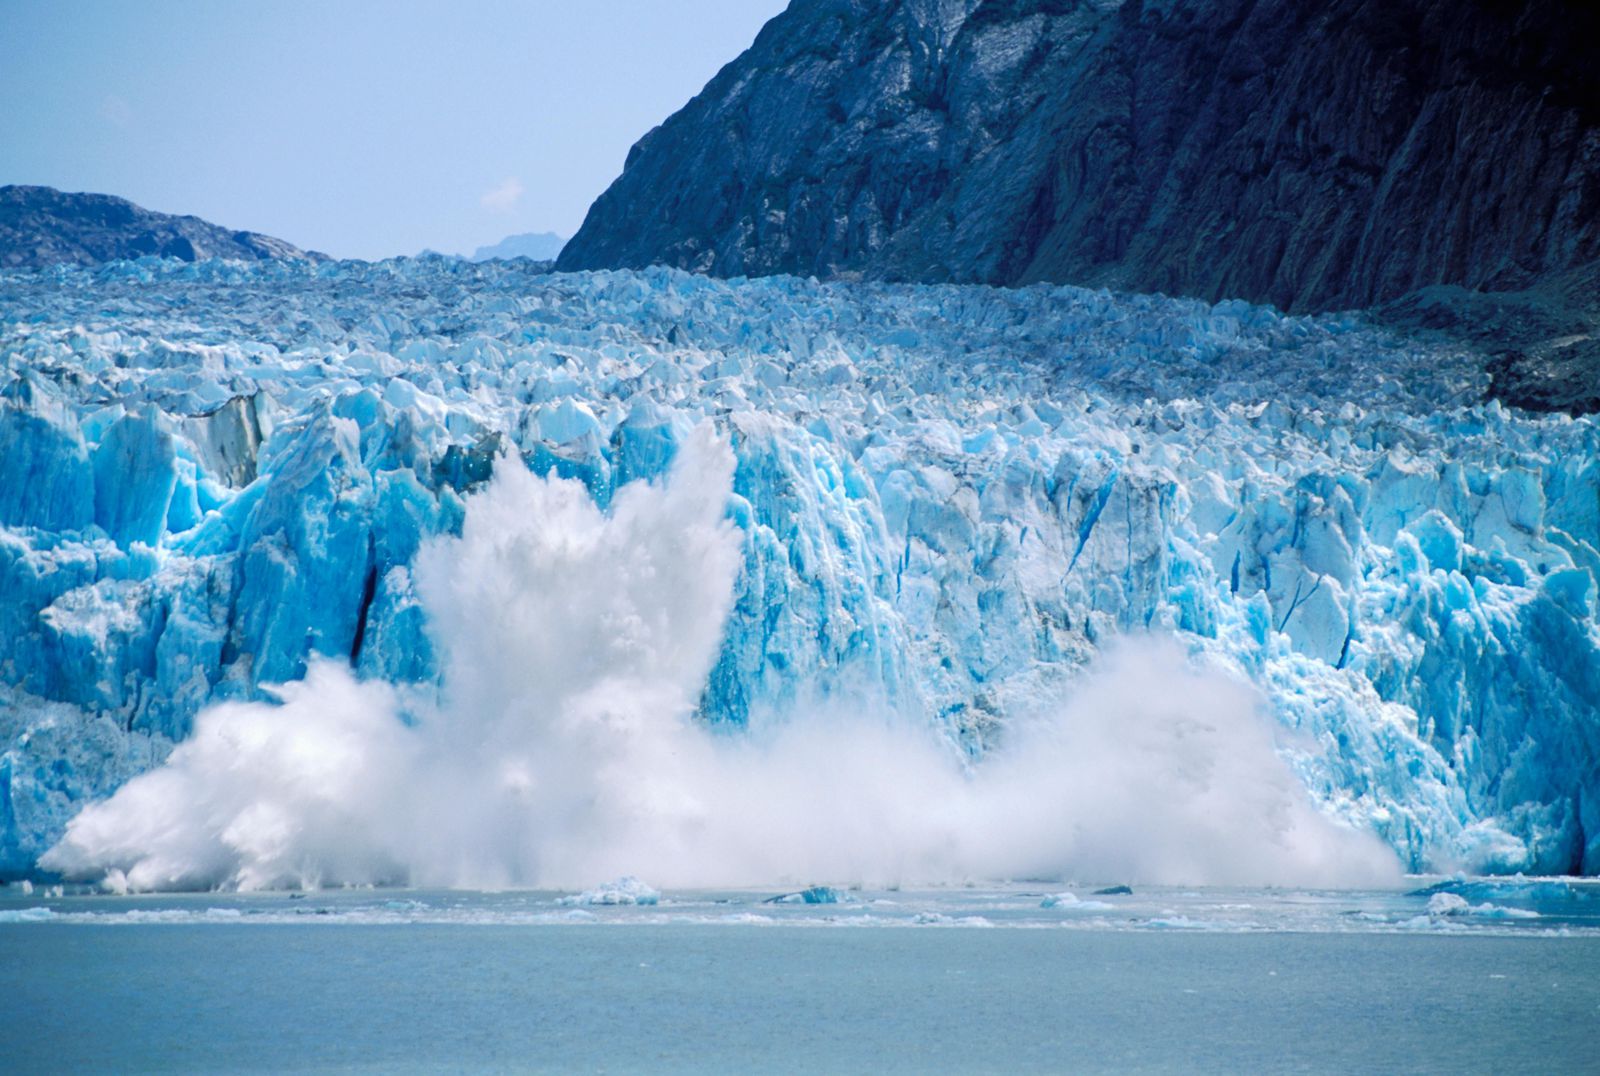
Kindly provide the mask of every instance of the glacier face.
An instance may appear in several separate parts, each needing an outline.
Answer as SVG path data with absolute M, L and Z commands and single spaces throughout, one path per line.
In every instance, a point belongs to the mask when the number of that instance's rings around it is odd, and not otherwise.
M 144 262 L 0 277 L 0 875 L 27 873 L 81 807 L 162 761 L 204 707 L 304 677 L 321 654 L 376 682 L 434 686 L 443 668 L 413 570 L 430 536 L 461 533 L 467 502 L 507 451 L 535 472 L 579 480 L 602 508 L 630 481 L 664 477 L 696 424 L 709 418 L 735 449 L 729 516 L 739 529 L 741 563 L 719 651 L 697 707 L 706 724 L 737 728 L 861 698 L 932 724 L 975 760 L 1003 741 L 1009 721 L 1065 697 L 1089 656 L 1120 635 L 1174 632 L 1196 657 L 1257 684 L 1284 733 L 1280 750 L 1328 813 L 1381 834 L 1412 868 L 1600 872 L 1600 491 L 1600 429 L 1592 418 L 1536 417 L 1480 403 L 1486 378 L 1473 356 L 1378 331 L 1357 315 L 1287 319 L 1266 308 L 1044 287 L 1015 290 L 710 280 L 664 270 L 543 276 L 522 267 L 429 260 L 323 265 Z

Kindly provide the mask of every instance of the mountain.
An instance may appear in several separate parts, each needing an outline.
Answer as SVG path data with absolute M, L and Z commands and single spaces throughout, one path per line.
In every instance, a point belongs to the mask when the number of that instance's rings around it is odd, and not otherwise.
M 125 199 L 103 194 L 62 192 L 49 187 L 15 185 L 0 187 L 0 268 L 40 268 L 63 263 L 85 265 L 155 255 L 189 261 L 216 258 L 253 261 L 271 259 L 326 261 L 324 254 L 303 251 L 283 240 L 253 232 L 229 230 L 192 216 L 176 216 L 146 210 Z
M 561 270 L 665 264 L 725 276 L 781 273 L 1016 285 L 1047 281 L 1216 298 L 1239 297 L 1297 311 L 1368 307 L 1438 284 L 1474 290 L 1522 289 L 1600 259 L 1600 76 L 1586 54 L 1600 24 L 1599 8 L 1564 0 L 1334 0 L 1323 5 L 1286 0 L 796 0 L 682 110 L 641 139 L 557 262 Z
M 482 261 L 523 257 L 536 261 L 551 261 L 557 258 L 567 242 L 566 238 L 550 232 L 538 233 L 526 233 L 510 236 L 493 245 L 477 248 L 471 256 L 471 261 Z

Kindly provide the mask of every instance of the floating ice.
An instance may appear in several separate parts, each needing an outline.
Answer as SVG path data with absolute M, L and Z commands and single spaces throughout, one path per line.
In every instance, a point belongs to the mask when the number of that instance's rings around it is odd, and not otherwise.
M 833 887 L 825 886 L 813 886 L 800 891 L 767 898 L 766 903 L 838 904 L 850 902 L 851 898 Z
M 1112 904 L 1105 902 L 1081 899 L 1071 892 L 1046 895 L 1040 903 L 1040 908 L 1051 908 L 1069 912 L 1083 912 L 1088 913 L 1114 909 Z
M 1439 892 L 1430 897 L 1427 907 L 1428 915 L 1438 917 L 1450 917 L 1469 916 L 1492 919 L 1531 919 L 1539 917 L 1539 913 L 1530 909 L 1524 909 L 1485 903 L 1474 905 L 1458 894 L 1450 892 Z
M 562 898 L 560 903 L 575 905 L 657 905 L 660 900 L 660 892 L 633 876 L 625 876 L 617 880 L 572 896 Z

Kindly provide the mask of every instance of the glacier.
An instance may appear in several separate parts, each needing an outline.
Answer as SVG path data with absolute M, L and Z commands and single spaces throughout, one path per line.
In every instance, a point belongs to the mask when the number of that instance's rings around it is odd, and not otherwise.
M 427 259 L 321 264 L 141 261 L 0 275 L 0 878 L 30 876 L 78 813 L 202 743 L 192 735 L 216 712 L 290 713 L 314 683 L 343 698 L 377 698 L 397 729 L 427 720 L 452 662 L 422 570 L 442 539 L 471 539 L 470 515 L 511 459 L 554 491 L 580 489 L 599 520 L 666 479 L 707 428 L 732 448 L 723 510 L 734 550 L 725 606 L 690 618 L 694 651 L 668 693 L 697 725 L 738 741 L 816 714 L 868 708 L 925 726 L 977 771 L 1028 719 L 1091 685 L 1096 655 L 1146 634 L 1174 638 L 1192 661 L 1253 685 L 1274 720 L 1276 752 L 1328 819 L 1382 837 L 1410 870 L 1600 873 L 1600 427 L 1592 416 L 1533 415 L 1485 402 L 1483 360 L 1461 348 L 1380 329 L 1361 314 L 1286 317 L 1267 307 L 1043 286 L 1022 289 L 709 279 L 670 270 L 545 275 L 530 266 Z M 849 732 L 829 738 L 814 764 L 851 770 Z M 490 631 L 458 613 L 457 639 Z M 677 621 L 638 629 L 671 636 Z

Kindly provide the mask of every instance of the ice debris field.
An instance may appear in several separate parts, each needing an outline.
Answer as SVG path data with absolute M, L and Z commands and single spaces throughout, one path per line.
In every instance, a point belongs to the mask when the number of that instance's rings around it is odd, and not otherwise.
M 1360 316 L 1285 317 L 1267 308 L 1049 287 L 1017 290 L 714 280 L 668 271 L 543 276 L 518 263 L 184 264 L 151 260 L 0 277 L 0 878 L 43 871 L 135 889 L 364 883 L 587 887 L 632 873 L 672 886 L 1070 876 L 1173 883 L 1371 880 L 1386 869 L 1600 873 L 1600 427 L 1593 418 L 1525 414 L 1480 402 L 1488 379 L 1472 355 L 1379 331 Z

